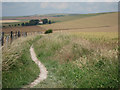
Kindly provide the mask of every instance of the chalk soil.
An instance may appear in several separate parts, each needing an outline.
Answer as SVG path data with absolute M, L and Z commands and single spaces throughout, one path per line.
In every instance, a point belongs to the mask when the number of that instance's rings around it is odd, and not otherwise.
M 35 86 L 39 83 L 47 78 L 47 74 L 48 72 L 45 67 L 38 59 L 36 56 L 35 52 L 33 47 L 31 45 L 30 51 L 31 57 L 33 61 L 37 64 L 40 70 L 40 72 L 39 77 L 32 82 L 28 85 L 23 88 L 27 88 L 30 87 L 31 88 Z

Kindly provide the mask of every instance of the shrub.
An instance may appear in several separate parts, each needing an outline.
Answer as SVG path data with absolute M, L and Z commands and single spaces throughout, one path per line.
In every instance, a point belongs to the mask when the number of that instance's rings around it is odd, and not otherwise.
M 25 26 L 25 24 L 23 23 L 20 25 Z
M 47 29 L 49 30 L 45 31 L 45 34 L 52 33 L 53 32 L 52 29 Z
M 51 24 L 51 20 L 49 20 L 49 24 Z
M 27 21 L 25 24 L 25 26 L 29 26 L 30 25 Z
M 43 24 L 47 24 L 48 23 L 48 19 L 42 19 L 43 23 Z
M 29 21 L 29 25 L 38 25 L 39 24 L 39 20 L 37 19 L 35 20 L 31 20 Z

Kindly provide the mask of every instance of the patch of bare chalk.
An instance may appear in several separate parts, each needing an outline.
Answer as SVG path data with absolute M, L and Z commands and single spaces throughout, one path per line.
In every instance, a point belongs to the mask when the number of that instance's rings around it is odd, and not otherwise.
M 45 67 L 38 59 L 36 56 L 33 46 L 30 47 L 30 52 L 32 60 L 37 64 L 40 70 L 40 72 L 39 77 L 32 82 L 28 85 L 22 88 L 31 88 L 35 86 L 41 82 L 42 81 L 46 79 L 47 78 L 47 74 L 48 72 Z

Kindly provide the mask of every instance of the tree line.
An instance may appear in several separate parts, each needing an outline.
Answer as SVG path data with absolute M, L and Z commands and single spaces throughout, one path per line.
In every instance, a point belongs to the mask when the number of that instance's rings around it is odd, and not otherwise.
M 47 19 L 43 19 L 39 20 L 40 19 L 33 19 L 35 20 L 31 20 L 28 22 L 22 23 L 20 24 L 8 25 L 9 27 L 16 26 L 30 26 L 37 25 L 48 24 L 52 24 L 52 21 Z M 39 22 L 42 21 L 42 23 Z M 5 27 L 4 25 L 3 27 Z M 53 23 L 54 23 L 54 22 L 53 21 Z

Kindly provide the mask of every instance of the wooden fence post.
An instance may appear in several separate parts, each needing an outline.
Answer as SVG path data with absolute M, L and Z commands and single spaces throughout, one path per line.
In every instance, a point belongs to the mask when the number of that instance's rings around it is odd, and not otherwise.
M 12 30 L 10 34 L 11 41 L 12 43 L 13 37 L 13 32 Z
M 20 31 L 18 31 L 18 37 L 20 37 Z
M 2 32 L 2 39 L 1 37 L 2 47 L 4 44 L 4 32 Z

